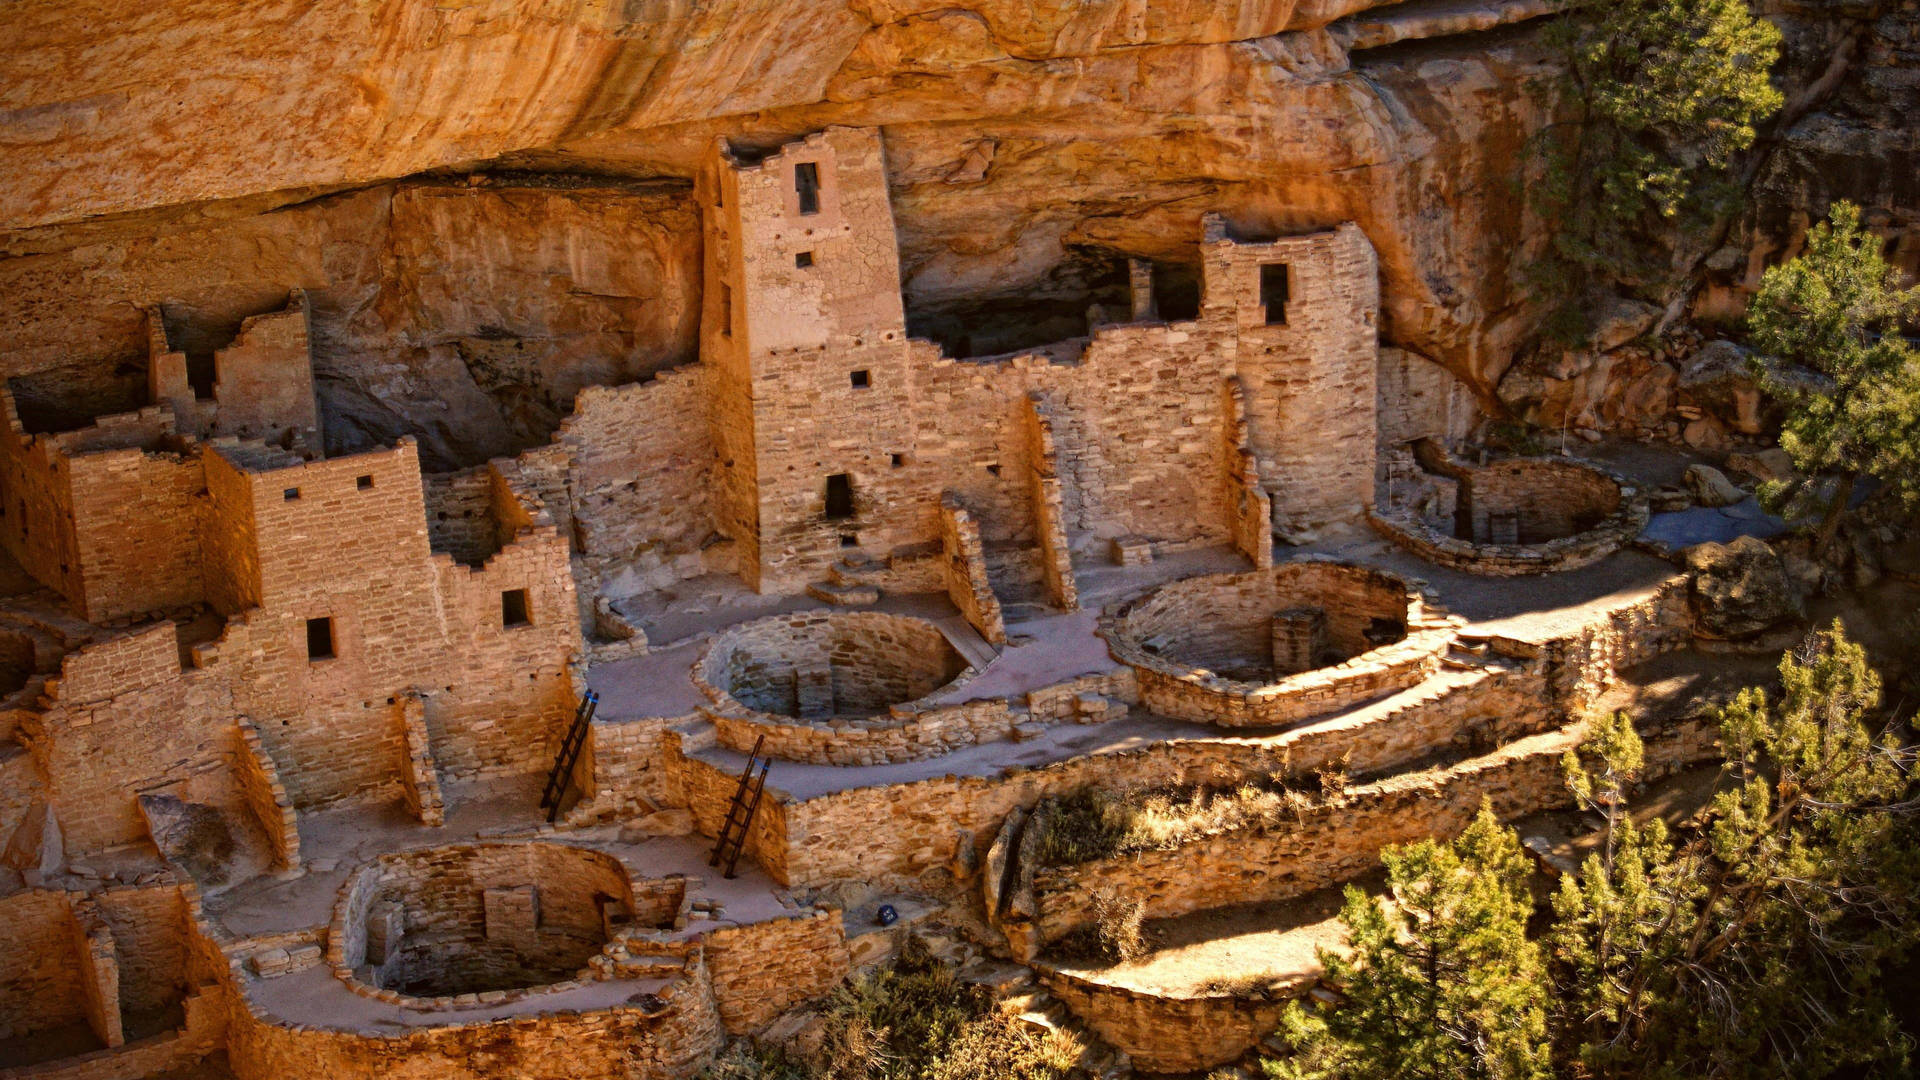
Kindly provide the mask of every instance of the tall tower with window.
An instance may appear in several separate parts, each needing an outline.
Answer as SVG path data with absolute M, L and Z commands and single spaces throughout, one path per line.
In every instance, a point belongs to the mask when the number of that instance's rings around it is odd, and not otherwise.
M 739 546 L 742 577 L 758 589 L 788 588 L 819 579 L 835 560 L 854 554 L 880 556 L 911 534 L 906 478 L 913 449 L 912 405 L 897 247 L 880 134 L 874 129 L 830 128 L 760 156 L 718 142 L 699 186 L 706 231 L 702 358 L 713 369 L 718 525 Z

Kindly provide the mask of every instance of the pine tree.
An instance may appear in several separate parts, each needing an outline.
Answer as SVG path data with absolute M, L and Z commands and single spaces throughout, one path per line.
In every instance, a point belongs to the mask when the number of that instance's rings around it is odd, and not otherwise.
M 1758 125 L 1781 107 L 1784 99 L 1768 75 L 1780 55 L 1780 34 L 1772 24 L 1755 17 L 1744 0 L 1581 0 L 1547 33 L 1566 58 L 1560 120 L 1541 134 L 1543 177 L 1530 191 L 1553 234 L 1553 244 L 1534 272 L 1535 284 L 1562 301 L 1549 328 L 1567 339 L 1578 334 L 1588 299 L 1618 283 L 1660 303 L 1678 279 L 1665 248 L 1671 231 L 1700 232 L 1737 203 L 1736 160 L 1756 141 Z
M 1824 510 L 1818 546 L 1829 544 L 1860 476 L 1876 476 L 1907 502 L 1920 504 L 1920 352 L 1901 337 L 1901 322 L 1920 317 L 1920 288 L 1895 289 L 1895 275 L 1882 256 L 1880 240 L 1862 228 L 1859 209 L 1842 201 L 1833 207 L 1829 222 L 1812 229 L 1803 255 L 1766 271 L 1749 310 L 1748 327 L 1761 358 L 1755 369 L 1765 389 L 1787 408 L 1780 444 L 1807 479 L 1793 486 L 1773 485 L 1761 493 L 1772 505 L 1792 513 Z M 1819 474 L 1838 475 L 1838 490 L 1823 491 Z
M 1322 951 L 1327 980 L 1345 999 L 1336 1008 L 1314 1011 L 1296 1004 L 1283 1017 L 1282 1032 L 1297 1051 L 1290 1059 L 1265 1063 L 1269 1076 L 1291 1080 L 1375 1076 L 1422 1080 L 1529 1080 L 1548 1076 L 1543 960 L 1540 948 L 1525 936 L 1533 902 L 1526 883 L 1532 868 L 1514 835 L 1484 807 L 1469 828 L 1451 843 L 1424 841 L 1383 852 L 1391 900 L 1381 900 L 1349 886 L 1342 913 L 1353 953 L 1347 957 Z
M 1587 806 L 1608 806 L 1609 825 L 1603 852 L 1590 856 L 1577 879 L 1562 881 L 1550 940 L 1559 995 L 1554 1015 L 1556 1046 L 1589 1076 L 1638 1078 L 1821 1076 L 1852 1062 L 1903 1068 L 1907 1051 L 1880 990 L 1879 973 L 1914 945 L 1920 890 L 1911 754 L 1891 733 L 1868 725 L 1879 703 L 1879 679 L 1837 622 L 1781 661 L 1781 700 L 1751 687 L 1718 713 L 1732 786 L 1714 799 L 1706 826 L 1676 845 L 1655 821 L 1641 829 L 1615 810 L 1639 764 L 1640 747 L 1624 717 L 1597 724 L 1587 760 L 1570 762 L 1570 786 Z

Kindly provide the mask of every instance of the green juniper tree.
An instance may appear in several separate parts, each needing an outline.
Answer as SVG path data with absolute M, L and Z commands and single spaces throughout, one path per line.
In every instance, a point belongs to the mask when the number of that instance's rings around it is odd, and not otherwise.
M 1469 828 L 1451 843 L 1424 841 L 1382 852 L 1392 899 L 1389 904 L 1349 886 L 1342 914 L 1353 950 L 1350 958 L 1322 951 L 1327 980 L 1345 995 L 1338 1008 L 1314 1011 L 1296 1004 L 1283 1017 L 1282 1032 L 1298 1052 L 1288 1059 L 1265 1063 L 1269 1076 L 1294 1080 L 1372 1076 L 1441 1080 L 1526 1080 L 1548 1076 L 1544 965 L 1540 948 L 1526 937 L 1526 924 L 1533 905 L 1526 883 L 1532 867 L 1513 834 L 1484 807 Z
M 1609 814 L 1605 842 L 1576 875 L 1562 880 L 1549 936 L 1558 991 L 1553 1019 L 1558 1054 L 1587 1076 L 1648 1078 L 1822 1076 L 1847 1063 L 1903 1069 L 1907 1050 L 1879 988 L 1879 972 L 1913 945 L 1920 884 L 1911 755 L 1890 733 L 1869 726 L 1879 700 L 1879 679 L 1837 623 L 1782 660 L 1780 700 L 1752 687 L 1719 712 L 1721 738 L 1733 784 L 1714 799 L 1705 826 L 1676 844 L 1656 820 L 1640 828 L 1618 810 L 1627 784 L 1640 767 L 1641 745 L 1623 716 L 1598 724 L 1584 761 L 1569 762 L 1570 784 L 1580 800 Z
M 1547 329 L 1563 339 L 1579 336 L 1591 299 L 1620 285 L 1660 303 L 1680 280 L 1667 251 L 1670 233 L 1703 232 L 1737 203 L 1736 160 L 1755 143 L 1758 125 L 1784 103 L 1769 74 L 1780 54 L 1780 34 L 1773 25 L 1754 16 L 1745 0 L 1579 0 L 1547 33 L 1566 58 L 1559 119 L 1538 140 L 1543 167 L 1541 182 L 1531 187 L 1536 207 L 1552 232 L 1552 244 L 1534 271 L 1535 285 L 1558 302 Z
M 1832 208 L 1830 222 L 1813 228 L 1801 256 L 1766 271 L 1749 310 L 1748 325 L 1757 353 L 1755 369 L 1765 389 L 1787 409 L 1780 443 L 1806 478 L 1793 484 L 1773 484 L 1761 493 L 1772 505 L 1792 513 L 1822 512 L 1819 548 L 1830 543 L 1860 476 L 1876 476 L 1908 503 L 1920 502 L 1920 351 L 1901 336 L 1902 323 L 1920 317 L 1920 288 L 1898 289 L 1877 237 L 1862 229 L 1859 208 L 1842 201 Z M 1819 474 L 1838 475 L 1837 489 L 1822 486 Z

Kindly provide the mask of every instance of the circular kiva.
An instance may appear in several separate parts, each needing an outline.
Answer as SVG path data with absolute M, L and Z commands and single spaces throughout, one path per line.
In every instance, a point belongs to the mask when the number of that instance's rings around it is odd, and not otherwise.
M 810 612 L 764 618 L 731 628 L 714 638 L 694 667 L 694 681 L 712 702 L 711 713 L 721 742 L 744 751 L 765 735 L 764 753 L 784 759 L 824 764 L 860 764 L 918 759 L 946 752 L 954 744 L 983 740 L 973 710 L 936 708 L 923 700 L 973 672 L 967 662 L 930 620 L 875 612 Z
M 1232 727 L 1272 727 L 1327 714 L 1418 684 L 1434 672 L 1456 627 L 1455 621 L 1428 606 L 1420 592 L 1404 579 L 1376 569 L 1307 558 L 1254 572 L 1196 577 L 1165 585 L 1102 622 L 1112 656 L 1135 669 L 1144 706 L 1160 715 Z
M 600 954 L 616 930 L 631 923 L 636 893 L 627 868 L 613 855 L 558 843 L 517 842 L 457 845 L 389 854 L 367 863 L 352 874 L 342 890 L 329 935 L 329 958 L 337 975 L 362 996 L 380 996 L 416 1008 L 455 1007 L 477 995 L 517 997 L 594 978 L 589 961 Z
M 1422 517 L 1407 509 L 1374 509 L 1368 517 L 1377 531 L 1425 560 L 1459 571 L 1492 576 L 1513 576 L 1575 569 L 1603 559 L 1637 536 L 1648 525 L 1648 498 L 1627 480 L 1589 464 L 1567 460 L 1524 458 L 1498 461 L 1483 466 L 1449 465 L 1444 476 L 1455 485 L 1454 513 L 1444 518 Z

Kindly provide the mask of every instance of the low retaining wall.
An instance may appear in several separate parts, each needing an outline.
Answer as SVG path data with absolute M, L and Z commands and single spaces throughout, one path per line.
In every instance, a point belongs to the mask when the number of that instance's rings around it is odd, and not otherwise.
M 1299 822 L 1236 830 L 1202 837 L 1172 849 L 1132 853 L 1075 866 L 1038 868 L 1034 874 L 1034 939 L 1044 945 L 1092 922 L 1091 895 L 1101 890 L 1145 903 L 1147 918 L 1165 918 L 1227 905 L 1285 900 L 1356 878 L 1376 865 L 1381 848 L 1432 837 L 1448 838 L 1465 829 L 1485 799 L 1502 821 L 1571 804 L 1561 766 L 1562 755 L 1581 741 L 1585 724 L 1576 723 L 1558 730 L 1528 737 L 1448 768 L 1398 776 L 1352 789 L 1341 798 L 1303 811 Z M 1648 736 L 1646 776 L 1655 778 L 1716 755 L 1717 729 L 1697 719 Z
M 1519 513 L 1523 538 L 1528 514 L 1553 531 L 1566 531 L 1590 516 L 1599 519 L 1583 530 L 1535 543 L 1474 541 L 1436 528 L 1407 510 L 1368 508 L 1368 521 L 1378 533 L 1424 560 L 1459 571 L 1488 576 L 1518 576 L 1577 569 L 1603 559 L 1639 535 L 1648 526 L 1648 498 L 1632 482 L 1589 463 L 1568 460 L 1516 459 L 1479 467 L 1451 463 L 1444 472 L 1461 483 L 1462 512 L 1473 524 L 1474 536 L 1486 535 L 1489 512 Z
M 1038 964 L 1041 982 L 1077 1017 L 1105 1041 L 1126 1053 L 1136 1069 L 1148 1072 L 1187 1072 L 1205 1069 L 1238 1059 L 1278 1026 L 1280 1016 L 1292 999 L 1306 992 L 1317 980 L 1310 975 L 1270 989 L 1264 997 L 1245 997 L 1228 994 L 1159 994 L 1136 990 Z
M 1413 686 L 1433 674 L 1459 623 L 1429 606 L 1419 591 L 1402 578 L 1382 571 L 1312 558 L 1297 560 L 1252 573 L 1203 575 L 1166 585 L 1100 623 L 1113 657 L 1137 671 L 1142 704 L 1157 714 L 1227 727 L 1275 727 L 1338 711 Z M 1273 617 L 1292 607 L 1321 612 L 1328 645 L 1349 659 L 1260 682 L 1223 676 L 1210 669 L 1272 655 Z M 1371 645 L 1365 635 L 1384 622 L 1405 636 L 1389 644 Z

